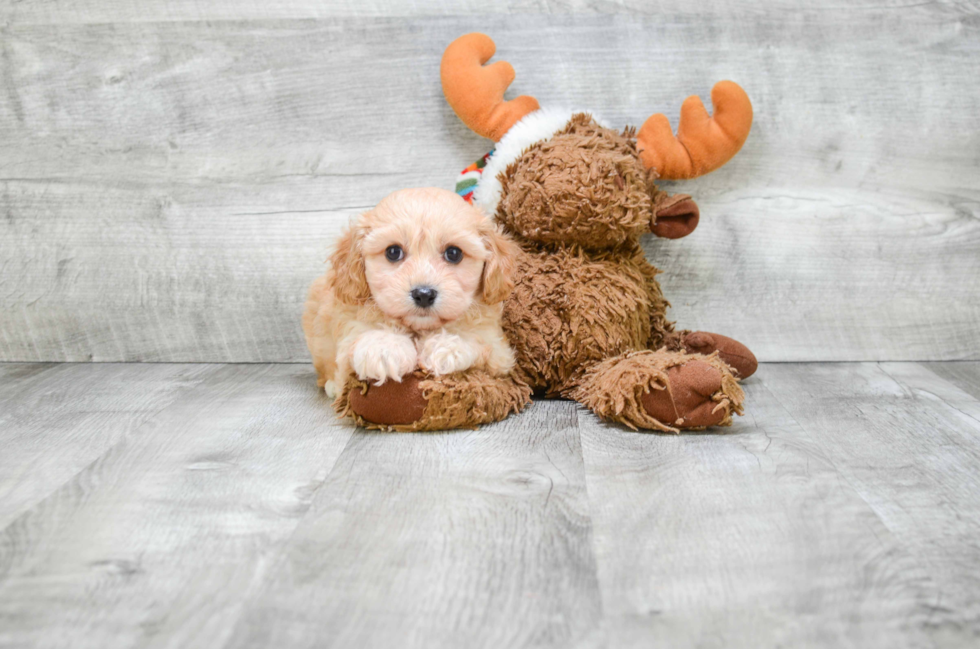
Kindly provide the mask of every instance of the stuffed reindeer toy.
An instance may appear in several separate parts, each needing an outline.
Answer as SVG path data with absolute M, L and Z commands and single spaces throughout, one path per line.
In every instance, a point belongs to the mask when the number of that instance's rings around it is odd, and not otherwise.
M 691 179 L 721 167 L 742 147 L 752 124 L 752 108 L 746 93 L 732 81 L 721 81 L 712 88 L 713 117 L 695 95 L 684 102 L 676 138 L 665 115 L 653 115 L 638 129 L 612 130 L 588 113 L 542 109 L 533 97 L 502 98 L 516 74 L 506 61 L 484 66 L 496 49 L 489 36 L 473 33 L 455 40 L 445 51 L 441 67 L 442 86 L 449 105 L 471 130 L 496 142 L 495 149 L 465 170 L 457 183 L 457 192 L 498 222 L 520 245 L 514 290 L 504 304 L 502 325 L 518 360 L 512 377 L 503 379 L 468 373 L 434 378 L 417 373 L 376 387 L 351 378 L 347 385 L 348 412 L 364 425 L 420 430 L 475 425 L 500 418 L 525 406 L 529 390 L 541 396 L 575 399 L 601 417 L 637 429 L 669 431 L 730 424 L 733 413 L 741 414 L 743 395 L 737 380 L 751 375 L 757 367 L 755 356 L 741 343 L 719 334 L 678 330 L 666 317 L 667 302 L 656 279 L 659 271 L 646 260 L 639 240 L 646 233 L 673 240 L 690 234 L 699 223 L 699 209 L 688 195 L 669 195 L 655 187 L 656 179 Z

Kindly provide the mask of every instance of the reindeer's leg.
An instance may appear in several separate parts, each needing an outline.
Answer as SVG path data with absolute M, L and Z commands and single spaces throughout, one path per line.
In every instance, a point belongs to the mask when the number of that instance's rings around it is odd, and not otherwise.
M 728 366 L 717 355 L 705 356 L 661 349 L 629 352 L 602 362 L 589 369 L 574 388 L 566 394 L 589 408 L 602 418 L 619 422 L 633 428 L 675 432 L 679 430 L 730 424 L 732 413 L 741 414 L 742 391 Z
M 368 428 L 407 431 L 426 431 L 459 428 L 474 428 L 481 424 L 502 420 L 512 413 L 518 412 L 530 402 L 530 388 L 510 377 L 495 376 L 483 370 L 472 369 L 461 373 L 438 377 L 432 377 L 419 372 L 404 376 L 401 382 L 387 381 L 379 386 L 371 385 L 351 376 L 333 405 L 341 415 L 351 415 L 358 424 Z
M 653 308 L 651 314 L 651 338 L 656 347 L 665 345 L 670 349 L 696 354 L 709 355 L 716 352 L 732 369 L 736 370 L 740 379 L 748 378 L 756 371 L 758 364 L 754 354 L 744 345 L 728 337 L 708 332 L 674 331 L 673 324 L 667 321 L 665 316 L 666 306 L 660 287 L 655 278 L 658 271 L 648 264 L 640 264 L 647 277 L 647 288 Z M 655 189 L 653 195 L 655 217 L 650 230 L 658 236 L 671 239 L 683 237 L 692 232 L 699 222 L 699 209 L 690 196 L 682 194 L 670 195 L 663 191 Z

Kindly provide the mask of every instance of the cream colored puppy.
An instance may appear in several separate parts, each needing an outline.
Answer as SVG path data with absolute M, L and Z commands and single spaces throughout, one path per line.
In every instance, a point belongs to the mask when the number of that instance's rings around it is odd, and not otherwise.
M 319 382 L 332 397 L 340 393 L 350 371 L 362 380 L 380 384 L 388 380 L 401 381 L 402 377 L 419 367 L 436 376 L 481 367 L 499 375 L 511 371 L 515 358 L 501 330 L 502 303 L 513 288 L 513 269 L 518 249 L 485 215 L 452 192 L 434 188 L 399 190 L 385 198 L 373 209 L 359 216 L 339 239 L 325 275 L 312 283 L 302 323 Z

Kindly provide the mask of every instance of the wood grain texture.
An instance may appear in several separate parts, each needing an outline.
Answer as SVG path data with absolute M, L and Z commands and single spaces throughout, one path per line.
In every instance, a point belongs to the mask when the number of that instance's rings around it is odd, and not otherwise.
M 248 606 L 228 647 L 319 647 L 326 638 L 336 647 L 604 647 L 601 625 L 602 610 L 596 573 L 575 405 L 569 402 L 545 402 L 519 417 L 475 431 L 444 434 L 355 434 L 274 568 L 267 584 Z
M 247 593 L 262 582 L 274 549 L 291 534 L 349 438 L 352 428 L 336 420 L 304 367 L 280 366 L 214 366 L 193 390 L 189 390 L 146 423 L 129 432 L 60 487 L 0 531 L 0 647 L 218 647 L 224 643 Z M 113 378 L 111 365 L 79 365 L 91 384 Z M 112 419 L 118 407 L 110 400 L 86 400 L 78 394 L 77 401 Z M 62 453 L 58 438 L 37 438 L 39 448 Z M 163 379 L 181 369 L 158 365 L 146 367 Z M 129 392 L 130 402 L 159 401 L 157 395 L 136 393 Z
M 3 433 L 0 461 L 0 530 L 61 487 L 122 439 L 150 420 L 188 389 L 194 388 L 210 370 L 210 366 L 108 364 L 96 371 L 83 365 L 0 365 L 0 429 Z
M 16 513 L 0 521 L 0 646 L 5 647 L 356 647 L 787 647 L 966 647 L 975 644 L 980 613 L 980 558 L 975 540 L 980 522 L 980 399 L 969 390 L 980 383 L 980 363 L 849 363 L 841 364 L 764 364 L 746 385 L 749 413 L 721 434 L 646 435 L 602 423 L 570 401 L 537 401 L 523 414 L 478 430 L 427 434 L 388 434 L 356 431 L 333 415 L 307 367 L 292 365 L 0 365 L 0 450 L 0 480 L 17 471 Z M 0 511 L 9 515 L 9 497 L 3 496 Z
M 923 364 L 929 370 L 970 395 L 976 399 L 980 400 L 980 363 L 970 362 L 936 362 Z
M 980 634 L 980 547 L 974 542 L 980 532 L 980 499 L 977 495 L 980 460 L 980 409 L 976 400 L 919 364 L 886 364 L 809 365 L 804 367 L 775 365 L 767 368 L 765 382 L 812 438 L 820 440 L 823 451 L 848 483 L 869 504 L 893 536 L 927 573 L 928 617 L 916 622 L 940 646 L 967 646 Z
M 744 149 L 723 171 L 672 188 L 694 194 L 702 209 L 702 225 L 689 240 L 648 243 L 648 255 L 665 271 L 661 279 L 681 326 L 720 331 L 746 342 L 762 360 L 939 360 L 980 358 L 980 257 L 980 113 L 980 87 L 972 80 L 980 54 L 977 3 L 865 3 L 828 8 L 805 4 L 699 3 L 683 9 L 633 3 L 504 4 L 506 11 L 636 11 L 632 15 L 406 16 L 443 11 L 398 2 L 389 18 L 362 14 L 352 3 L 213 3 L 166 2 L 89 4 L 61 2 L 8 4 L 0 19 L 0 359 L 12 360 L 304 361 L 298 317 L 306 286 L 318 273 L 328 243 L 348 217 L 400 186 L 451 185 L 456 172 L 484 152 L 489 144 L 466 131 L 442 100 L 437 73 L 440 51 L 453 37 L 477 27 L 495 36 L 499 52 L 519 70 L 513 91 L 535 94 L 544 104 L 592 108 L 613 125 L 637 124 L 658 110 L 675 119 L 682 99 L 692 92 L 706 96 L 714 80 L 732 77 L 747 88 L 756 106 L 756 124 Z
M 778 399 L 769 389 L 770 365 L 745 384 L 749 414 L 723 433 L 668 436 L 627 433 L 582 414 L 582 436 L 596 548 L 611 647 L 674 646 L 678 647 L 929 646 L 932 638 L 923 627 L 930 619 L 938 593 L 915 556 L 886 526 L 833 463 L 819 438 L 804 429 L 792 412 L 793 395 Z M 789 365 L 786 372 L 805 379 L 809 366 Z
M 40 0 L 30 3 L 12 2 L 5 17 L 11 24 L 81 24 L 119 22 L 159 22 L 221 20 L 315 19 L 343 17 L 389 17 L 452 16 L 482 14 L 555 14 L 566 13 L 589 14 L 629 13 L 645 15 L 720 15 L 738 17 L 779 14 L 828 13 L 840 11 L 841 7 L 812 0 L 727 0 L 723 2 L 696 0 L 678 3 L 667 0 L 507 0 L 489 3 L 478 0 L 429 0 L 423 3 L 416 0 L 332 0 L 328 2 L 309 0 L 282 0 L 273 3 L 254 0 L 215 0 L 205 3 L 192 0 L 107 0 L 85 2 L 77 0 Z M 856 0 L 848 3 L 847 10 L 854 13 L 875 12 L 883 9 L 898 10 L 911 19 L 921 16 L 934 16 L 938 10 L 953 15 L 969 15 L 979 7 L 976 1 L 941 0 L 925 4 L 906 0 Z

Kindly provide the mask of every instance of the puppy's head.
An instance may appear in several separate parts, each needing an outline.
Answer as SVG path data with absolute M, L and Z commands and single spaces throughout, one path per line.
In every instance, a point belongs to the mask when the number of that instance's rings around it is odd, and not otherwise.
M 400 190 L 383 199 L 376 208 L 363 214 L 339 242 L 331 262 L 334 294 L 343 302 L 357 304 L 372 300 L 386 316 L 415 331 L 421 331 L 438 328 L 460 317 L 475 304 L 495 304 L 506 298 L 512 289 L 517 247 L 482 213 L 453 192 L 434 188 Z

